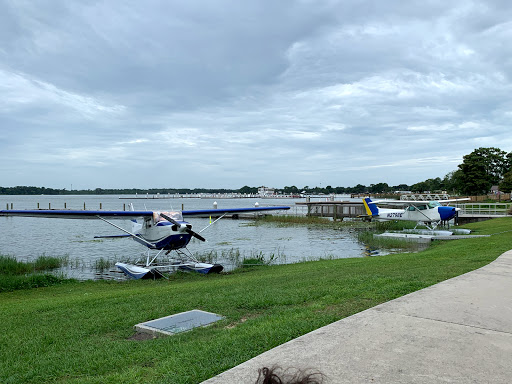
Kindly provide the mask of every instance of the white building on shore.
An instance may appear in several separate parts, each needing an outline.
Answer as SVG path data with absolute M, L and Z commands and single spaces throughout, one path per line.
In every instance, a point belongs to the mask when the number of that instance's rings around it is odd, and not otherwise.
M 259 187 L 258 188 L 258 195 L 265 197 L 272 196 L 276 195 L 275 194 L 275 190 L 274 188 L 270 188 L 263 186 Z

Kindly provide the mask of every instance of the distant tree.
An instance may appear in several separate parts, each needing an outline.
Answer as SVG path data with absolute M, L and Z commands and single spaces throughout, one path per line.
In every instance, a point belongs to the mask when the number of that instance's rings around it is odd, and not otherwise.
M 483 163 L 481 157 L 474 154 L 464 156 L 464 162 L 458 166 L 460 171 L 457 175 L 459 189 L 463 194 L 474 195 L 486 194 L 491 189 L 492 183 L 486 172 L 486 168 Z
M 458 166 L 460 172 L 457 175 L 457 182 L 459 190 L 464 194 L 473 195 L 485 194 L 490 190 L 492 185 L 498 185 L 503 178 L 503 176 L 509 167 L 511 156 L 504 151 L 493 147 L 487 148 L 481 147 L 468 154 L 463 157 L 463 163 Z
M 298 194 L 300 192 L 298 188 L 295 186 L 285 186 L 282 190 L 284 194 Z
M 443 186 L 445 191 L 451 192 L 455 192 L 459 190 L 459 188 L 457 184 L 457 172 L 461 173 L 460 172 L 460 170 L 458 171 L 454 171 L 450 172 L 446 174 L 442 181 Z
M 411 189 L 409 185 L 405 184 L 399 184 L 399 185 L 391 187 L 393 191 L 409 191 Z
M 429 191 L 429 187 L 427 183 L 424 181 L 416 183 L 412 185 L 411 186 L 411 190 L 412 192 L 421 193 L 428 191 Z
M 512 171 L 512 151 L 506 155 L 506 168 L 508 171 Z
M 511 170 L 506 173 L 505 174 L 503 179 L 499 186 L 500 191 L 507 193 L 512 193 L 512 170 Z
M 350 189 L 352 193 L 358 193 L 356 194 L 367 192 L 367 188 L 366 186 L 361 184 L 357 184 L 357 185 L 351 188 Z
M 382 183 L 372 184 L 370 185 L 369 190 L 372 193 L 383 193 L 390 192 L 391 190 L 391 189 L 387 183 L 384 183 L 380 182 Z
M 334 192 L 337 194 L 346 194 L 347 192 L 347 188 L 345 187 L 335 187 Z
M 246 185 L 238 190 L 239 193 L 244 194 L 255 194 L 258 192 L 258 188 L 256 187 L 250 187 Z
M 508 170 L 504 175 L 503 179 L 499 185 L 500 191 L 508 193 L 512 193 L 512 151 L 506 155 L 506 165 Z

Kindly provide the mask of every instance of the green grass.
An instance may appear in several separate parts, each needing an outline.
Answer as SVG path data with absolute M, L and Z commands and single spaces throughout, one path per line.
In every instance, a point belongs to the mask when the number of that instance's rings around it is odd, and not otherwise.
M 468 225 L 477 234 L 496 234 L 490 237 L 436 243 L 426 251 L 413 254 L 396 254 L 381 257 L 325 260 L 287 265 L 244 268 L 234 273 L 208 276 L 178 273 L 168 280 L 115 282 L 111 281 L 74 282 L 51 287 L 0 293 L 0 383 L 198 383 L 273 347 L 337 320 L 381 303 L 486 265 L 505 251 L 512 249 L 512 219 L 505 218 Z M 133 324 L 192 309 L 200 309 L 223 315 L 225 319 L 211 326 L 175 336 L 141 341 L 133 340 Z
M 13 274 L 18 275 L 25 274 L 38 271 L 45 271 L 58 268 L 62 265 L 62 260 L 57 257 L 50 257 L 43 255 L 39 256 L 35 261 L 31 262 L 25 262 L 19 261 L 13 256 L 0 255 L 0 274 Z
M 44 255 L 40 256 L 33 262 L 26 262 L 18 261 L 15 257 L 11 256 L 0 255 L 0 292 L 24 289 L 50 286 L 64 282 L 65 278 L 43 273 L 54 269 L 59 268 L 62 264 L 62 259 L 57 257 L 49 257 Z
M 62 263 L 61 259 L 57 257 L 51 257 L 43 255 L 41 256 L 40 256 L 35 260 L 33 264 L 36 271 L 45 271 L 55 269 L 60 267 Z
M 33 267 L 28 263 L 18 261 L 15 257 L 12 256 L 0 255 L 0 274 L 6 275 L 7 274 L 13 274 L 18 275 L 33 272 Z

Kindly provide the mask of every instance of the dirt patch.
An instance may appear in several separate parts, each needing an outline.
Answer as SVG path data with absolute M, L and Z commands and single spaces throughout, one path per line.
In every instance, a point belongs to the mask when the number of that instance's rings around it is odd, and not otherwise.
M 156 337 L 155 335 L 147 333 L 141 332 L 136 332 L 135 334 L 127 338 L 127 340 L 141 341 L 155 339 Z
M 258 314 L 253 314 L 255 315 L 247 316 L 243 316 L 238 322 L 232 323 L 226 326 L 225 328 L 227 329 L 231 329 L 236 327 L 236 326 L 245 322 L 249 319 L 258 317 L 260 315 Z

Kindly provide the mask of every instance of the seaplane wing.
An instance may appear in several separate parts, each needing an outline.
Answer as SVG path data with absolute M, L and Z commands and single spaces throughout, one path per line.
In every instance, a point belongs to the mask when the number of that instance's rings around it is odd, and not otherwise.
M 71 219 L 96 219 L 99 217 L 107 219 L 116 219 L 131 220 L 139 218 L 149 218 L 153 217 L 155 213 L 159 213 L 159 211 L 120 211 L 98 210 L 61 210 L 57 209 L 43 210 L 38 209 L 36 210 L 0 210 L 0 216 L 36 217 Z M 195 210 L 191 210 L 181 211 L 181 214 L 188 217 L 214 215 L 245 213 L 276 210 L 287 210 L 291 208 L 287 206 L 276 206 L 274 207 L 261 207 L 241 208 L 219 209 Z
M 111 219 L 117 219 L 130 220 L 145 217 L 153 217 L 153 211 L 123 211 L 93 210 L 60 210 L 56 209 L 46 210 L 38 210 L 0 210 L 0 216 L 36 217 L 71 219 L 97 219 L 99 217 Z
M 371 202 L 381 205 L 393 205 L 398 206 L 396 205 L 409 206 L 417 206 L 426 204 L 429 201 L 415 200 L 376 200 Z M 462 201 L 467 201 L 472 200 L 469 198 L 457 198 L 459 199 L 454 199 L 434 200 L 437 202 L 441 204 L 446 203 Z

